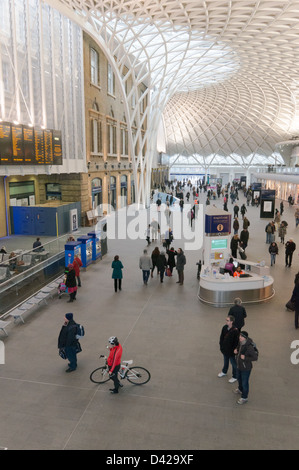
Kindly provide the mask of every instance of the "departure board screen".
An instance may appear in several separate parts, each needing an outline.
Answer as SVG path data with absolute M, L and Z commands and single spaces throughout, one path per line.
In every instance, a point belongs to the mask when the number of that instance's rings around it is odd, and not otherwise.
M 1 164 L 11 164 L 12 158 L 12 144 L 11 129 L 11 125 L 7 123 L 1 122 L 0 123 L 0 160 Z
M 0 122 L 0 164 L 3 165 L 54 165 L 62 165 L 62 143 L 61 132 L 57 130 L 47 129 L 43 129 L 36 127 L 31 127 L 23 125 L 18 125 L 7 122 Z
M 34 137 L 35 155 L 35 159 L 37 164 L 43 164 L 45 163 L 44 152 L 44 133 L 42 129 L 34 129 Z
M 34 137 L 34 132 L 32 127 L 23 126 L 23 138 L 24 158 L 24 163 L 27 164 L 34 164 L 35 162 L 35 158 Z
M 18 164 L 23 163 L 24 159 L 23 142 L 23 130 L 21 125 L 12 125 L 11 127 L 12 149 L 12 164 Z

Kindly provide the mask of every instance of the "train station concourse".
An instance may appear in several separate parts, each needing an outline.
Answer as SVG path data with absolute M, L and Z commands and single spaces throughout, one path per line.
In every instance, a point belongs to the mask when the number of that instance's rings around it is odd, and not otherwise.
M 109 452 L 176 451 L 194 453 L 204 450 L 294 450 L 298 448 L 299 402 L 298 317 L 287 305 L 298 286 L 299 251 L 299 0 L 185 0 L 0 0 L 0 36 L 0 450 L 95 450 Z M 107 356 L 111 337 L 117 337 L 131 376 L 120 377 L 120 386 L 111 380 L 99 384 L 91 380 L 92 371 L 106 365 L 101 355 Z M 63 359 L 64 321 L 81 323 L 85 331 L 74 368 L 74 348 Z M 237 328 L 228 315 L 235 302 L 245 314 L 245 326 Z M 229 356 L 222 351 L 232 331 L 237 342 Z M 159 270 L 144 269 L 158 250 Z M 82 263 L 79 280 L 70 266 L 79 259 Z M 143 369 L 149 379 L 143 385 Z

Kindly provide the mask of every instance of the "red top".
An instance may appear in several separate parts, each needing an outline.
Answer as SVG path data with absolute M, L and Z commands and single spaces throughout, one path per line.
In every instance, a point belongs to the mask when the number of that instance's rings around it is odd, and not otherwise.
M 83 265 L 81 259 L 79 258 L 75 258 L 72 263 L 75 271 L 75 275 L 78 277 L 80 274 L 80 267 Z
M 110 372 L 113 372 L 114 368 L 121 363 L 122 351 L 122 346 L 119 344 L 118 346 L 114 346 L 114 347 L 110 349 L 110 353 L 108 358 L 107 361 L 108 365 L 110 368 Z

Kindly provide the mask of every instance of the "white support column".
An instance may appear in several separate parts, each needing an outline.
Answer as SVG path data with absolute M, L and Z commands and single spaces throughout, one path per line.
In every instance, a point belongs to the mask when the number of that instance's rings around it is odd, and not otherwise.
M 12 42 L 13 58 L 11 58 L 11 64 L 14 71 L 15 94 L 15 119 L 19 122 L 21 121 L 20 102 L 19 82 L 18 77 L 18 64 L 17 45 L 16 28 L 15 7 L 15 3 L 11 1 L 10 5 L 11 9 L 11 16 L 12 38 Z
M 42 117 L 43 125 L 46 129 L 47 125 L 46 100 L 45 93 L 45 77 L 44 68 L 43 47 L 43 31 L 42 10 L 42 2 L 40 2 L 39 5 L 39 20 L 40 24 L 39 33 L 39 57 L 40 63 L 41 91 L 41 97 L 42 101 L 41 105 L 42 109 Z

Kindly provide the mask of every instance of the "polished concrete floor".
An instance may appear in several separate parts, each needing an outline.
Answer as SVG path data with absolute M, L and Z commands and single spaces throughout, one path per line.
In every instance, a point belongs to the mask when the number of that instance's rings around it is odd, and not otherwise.
M 219 348 L 219 337 L 228 309 L 209 307 L 197 299 L 198 285 L 196 274 L 199 252 L 186 250 L 185 284 L 181 287 L 176 283 L 177 277 L 167 278 L 161 284 L 156 276 L 144 287 L 138 261 L 146 243 L 142 240 L 109 240 L 109 251 L 105 258 L 82 273 L 82 284 L 74 304 L 66 304 L 67 298 L 55 299 L 27 316 L 24 324 L 11 324 L 8 328 L 9 337 L 2 337 L 5 344 L 5 364 L 0 366 L 1 407 L 0 412 L 0 448 L 11 450 L 146 450 L 297 449 L 299 418 L 299 365 L 291 363 L 291 343 L 299 338 L 294 326 L 293 313 L 286 311 L 285 304 L 290 296 L 298 266 L 299 241 L 294 222 L 294 208 L 288 208 L 286 202 L 284 218 L 289 222 L 287 238 L 293 237 L 298 246 L 292 268 L 284 268 L 284 246 L 279 243 L 280 250 L 276 264 L 271 270 L 275 280 L 275 296 L 271 301 L 257 305 L 245 305 L 248 315 L 245 328 L 258 345 L 260 357 L 251 374 L 249 402 L 242 406 L 236 404 L 235 385 L 228 383 L 229 376 L 219 379 L 217 375 L 222 367 L 222 357 Z M 107 340 L 111 335 L 117 335 L 123 346 L 123 359 L 133 359 L 135 364 L 151 370 L 150 383 L 139 387 L 126 383 L 118 395 L 110 395 L 109 390 L 110 384 L 96 385 L 89 380 L 90 372 L 100 364 L 99 355 L 105 353 Z M 85 326 L 86 335 L 81 342 L 83 350 L 78 357 L 78 369 L 70 374 L 65 374 L 66 364 L 58 355 L 57 340 L 65 312 L 74 312 L 74 318 Z M 247 251 L 249 260 L 256 261 L 264 259 L 269 262 L 268 246 L 265 242 L 265 226 L 268 221 L 259 219 L 259 209 L 250 207 L 247 214 L 251 223 L 249 245 Z M 111 263 L 115 254 L 119 254 L 124 265 L 123 291 L 114 294 L 111 276 Z M 15 238 L 0 240 L 6 245 L 15 243 Z M 174 248 L 180 247 L 184 241 L 175 239 Z M 216 200 L 215 204 L 222 208 L 222 200 Z M 241 195 L 239 205 L 246 200 Z M 22 245 L 22 239 L 18 239 L 18 246 Z

